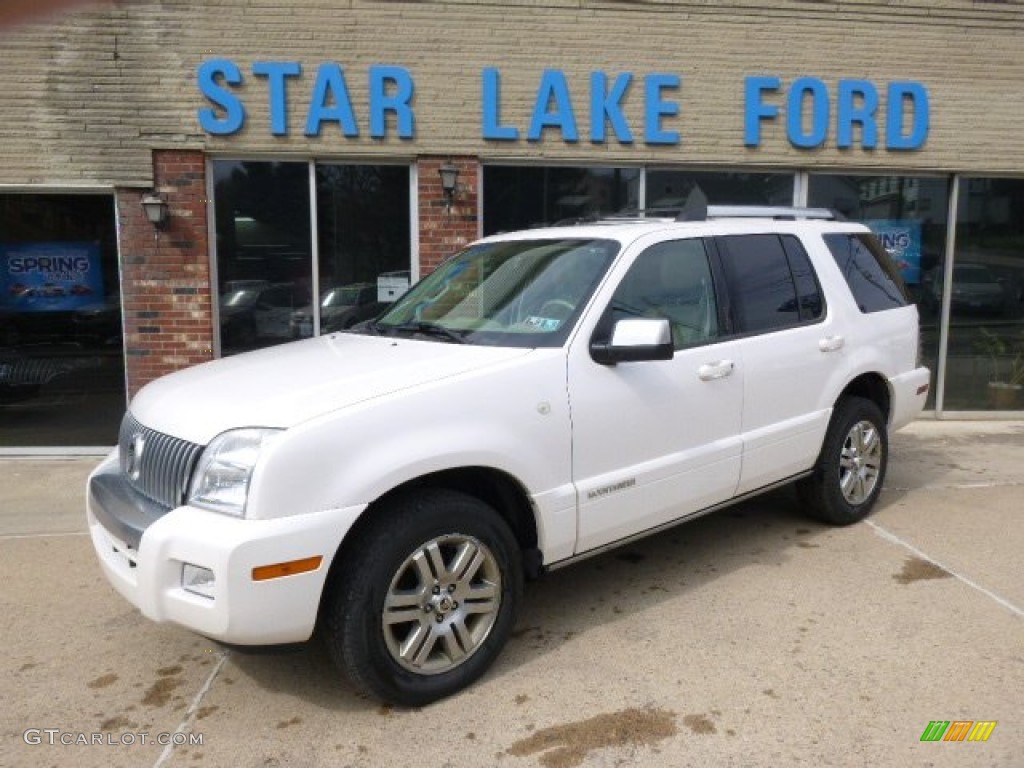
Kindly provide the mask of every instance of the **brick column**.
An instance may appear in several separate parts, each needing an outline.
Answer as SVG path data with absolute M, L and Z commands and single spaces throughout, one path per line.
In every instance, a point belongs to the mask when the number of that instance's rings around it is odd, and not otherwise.
M 432 271 L 445 258 L 479 237 L 478 218 L 478 160 L 474 157 L 420 157 L 417 164 L 418 169 L 420 273 L 421 277 Z M 449 160 L 460 170 L 457 183 L 457 193 L 451 211 L 447 209 L 438 170 Z
M 146 383 L 167 373 L 212 359 L 213 337 L 204 154 L 198 151 L 156 150 L 153 154 L 155 188 L 168 202 L 169 217 L 165 228 L 158 231 L 147 219 L 141 203 L 145 190 L 119 189 L 117 194 L 122 278 L 127 387 L 130 398 Z

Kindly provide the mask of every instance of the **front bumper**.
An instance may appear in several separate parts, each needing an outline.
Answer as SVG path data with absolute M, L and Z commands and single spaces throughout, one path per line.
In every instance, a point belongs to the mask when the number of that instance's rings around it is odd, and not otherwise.
M 215 640 L 238 645 L 264 645 L 307 641 L 313 631 L 328 570 L 343 538 L 366 505 L 265 520 L 239 519 L 187 506 L 163 512 L 127 486 L 121 475 L 116 450 L 89 477 L 86 511 L 90 535 L 104 573 L 116 590 L 151 620 L 176 623 Z M 317 556 L 324 558 L 316 570 L 267 580 L 253 581 L 253 568 Z M 183 589 L 182 572 L 186 563 L 211 570 L 216 578 L 211 599 Z

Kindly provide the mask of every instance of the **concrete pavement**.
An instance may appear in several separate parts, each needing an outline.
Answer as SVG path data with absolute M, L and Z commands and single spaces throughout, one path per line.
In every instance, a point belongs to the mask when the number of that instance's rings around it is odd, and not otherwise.
M 0 612 L 5 653 L 0 658 L 0 766 L 380 766 L 548 768 L 579 766 L 1024 766 L 1024 587 L 1019 560 L 1024 549 L 1024 425 L 1020 422 L 918 422 L 893 437 L 889 477 L 879 506 L 867 522 L 838 530 L 804 520 L 791 491 L 776 492 L 530 583 L 516 635 L 485 679 L 463 694 L 419 710 L 392 709 L 358 696 L 337 676 L 319 645 L 283 655 L 244 655 L 222 649 L 188 631 L 145 621 L 104 582 L 85 533 L 82 499 L 85 476 L 96 460 L 0 459 Z M 934 721 L 997 721 L 986 742 L 921 742 L 926 727 Z

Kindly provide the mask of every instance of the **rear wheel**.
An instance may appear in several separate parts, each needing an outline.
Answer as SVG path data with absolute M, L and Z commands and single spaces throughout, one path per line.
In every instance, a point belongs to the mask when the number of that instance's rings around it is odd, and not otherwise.
M 820 455 L 812 476 L 799 482 L 797 487 L 807 512 L 816 518 L 835 525 L 848 525 L 864 519 L 872 509 L 881 491 L 888 462 L 888 439 L 884 415 L 874 402 L 861 397 L 847 397 L 840 400 L 833 414 Z
M 422 705 L 454 693 L 479 678 L 496 658 L 511 632 L 522 591 L 521 557 L 514 535 L 497 512 L 475 497 L 447 490 L 427 489 L 389 501 L 381 508 L 370 512 L 374 517 L 342 555 L 347 559 L 337 568 L 326 619 L 327 644 L 336 663 L 360 688 L 389 702 L 412 706 Z

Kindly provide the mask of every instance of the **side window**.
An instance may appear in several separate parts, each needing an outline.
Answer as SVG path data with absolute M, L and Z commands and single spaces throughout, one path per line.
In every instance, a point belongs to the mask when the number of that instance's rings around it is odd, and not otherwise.
M 791 235 L 784 235 L 782 240 L 796 287 L 798 298 L 799 314 L 801 322 L 807 322 L 820 319 L 824 314 L 824 302 L 823 295 L 811 262 L 799 238 Z
M 703 239 L 684 239 L 655 244 L 639 255 L 615 292 L 610 306 L 612 322 L 627 317 L 664 317 L 670 321 L 675 349 L 703 343 L 719 335 L 718 312 L 710 266 Z
M 735 332 L 742 334 L 764 332 L 801 323 L 801 310 L 793 274 L 780 238 L 775 234 L 729 236 L 719 238 L 724 266 L 728 278 Z
M 827 234 L 823 239 L 830 250 L 848 284 L 858 306 L 864 314 L 905 306 L 909 303 L 903 282 L 891 259 L 874 236 L 866 234 Z

